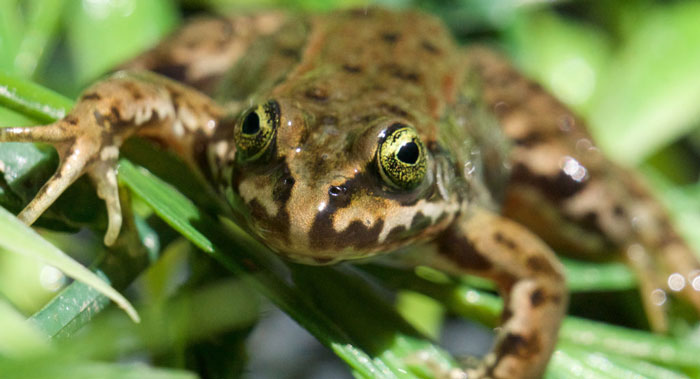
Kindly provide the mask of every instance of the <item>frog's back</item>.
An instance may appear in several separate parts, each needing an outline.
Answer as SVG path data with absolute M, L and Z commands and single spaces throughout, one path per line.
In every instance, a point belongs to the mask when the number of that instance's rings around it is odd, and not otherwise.
M 415 11 L 392 11 L 376 8 L 341 11 L 302 18 L 290 16 L 288 22 L 276 33 L 260 40 L 249 49 L 251 58 L 242 58 L 227 82 L 238 83 L 235 93 L 227 93 L 222 96 L 239 100 L 278 97 L 294 98 L 311 114 L 320 115 L 328 120 L 343 120 L 362 121 L 366 124 L 380 117 L 401 117 L 414 124 L 426 141 L 435 139 L 437 125 L 449 104 L 454 102 L 462 75 L 458 65 L 458 49 L 450 34 L 437 18 Z M 257 74 L 252 80 L 250 72 Z

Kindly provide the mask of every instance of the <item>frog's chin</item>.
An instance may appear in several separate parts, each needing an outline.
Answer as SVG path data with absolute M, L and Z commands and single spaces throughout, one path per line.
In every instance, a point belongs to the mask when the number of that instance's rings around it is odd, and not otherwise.
M 374 255 L 375 251 L 359 251 L 355 249 L 348 249 L 328 251 L 313 250 L 309 248 L 291 249 L 289 245 L 279 247 L 268 246 L 280 256 L 286 260 L 296 263 L 308 265 L 332 265 L 343 261 L 358 260 Z

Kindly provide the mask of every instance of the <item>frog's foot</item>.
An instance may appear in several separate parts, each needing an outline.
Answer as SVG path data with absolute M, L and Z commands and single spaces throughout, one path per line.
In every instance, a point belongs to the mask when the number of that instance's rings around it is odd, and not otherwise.
M 223 110 L 203 94 L 152 73 L 130 72 L 121 72 L 94 85 L 85 92 L 68 116 L 50 125 L 34 127 L 16 127 L 0 129 L 0 142 L 43 142 L 53 145 L 57 150 L 60 160 L 57 172 L 40 190 L 36 196 L 18 216 L 24 223 L 31 224 L 57 199 L 64 190 L 83 174 L 88 174 L 96 187 L 98 196 L 105 200 L 108 213 L 108 226 L 104 241 L 108 245 L 114 243 L 121 227 L 122 219 L 118 193 L 117 172 L 117 161 L 121 144 L 132 135 L 137 134 L 158 140 L 164 145 L 180 154 L 186 160 L 192 162 L 198 161 L 193 154 L 202 152 L 196 148 L 212 134 L 223 115 Z
M 69 116 L 53 124 L 34 127 L 15 127 L 0 129 L 0 142 L 41 142 L 53 145 L 59 154 L 59 166 L 56 173 L 45 183 L 33 199 L 19 214 L 18 218 L 29 226 L 77 179 L 86 172 L 95 184 L 99 197 L 105 200 L 108 213 L 108 227 L 104 240 L 105 244 L 110 245 L 115 241 L 121 228 L 122 218 L 118 194 L 116 174 L 116 167 L 119 148 L 116 144 L 105 144 L 95 127 L 86 132 L 85 127 L 79 126 L 75 118 Z
M 651 328 L 657 332 L 664 332 L 668 331 L 667 310 L 668 296 L 672 295 L 686 301 L 700 314 L 700 266 L 694 254 L 686 244 L 681 239 L 670 239 L 660 247 L 653 249 L 644 247 L 638 244 L 631 245 L 627 250 L 627 260 L 636 271 L 639 282 L 643 302 Z
M 434 255 L 425 255 L 423 263 L 450 272 L 460 274 L 475 274 L 495 280 L 504 299 L 504 311 L 494 347 L 475 369 L 469 369 L 462 371 L 469 378 L 536 378 L 542 375 L 556 343 L 559 326 L 566 310 L 568 297 L 563 270 L 552 251 L 539 239 L 520 225 L 485 210 L 475 210 L 472 214 L 464 215 L 449 229 L 436 240 L 437 248 Z

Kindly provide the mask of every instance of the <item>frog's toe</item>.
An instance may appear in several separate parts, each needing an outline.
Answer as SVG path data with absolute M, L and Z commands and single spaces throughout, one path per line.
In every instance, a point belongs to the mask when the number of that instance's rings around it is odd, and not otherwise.
M 108 226 L 104 238 L 105 245 L 110 246 L 117 240 L 122 223 L 122 214 L 118 190 L 116 156 L 114 159 L 103 160 L 98 162 L 90 167 L 87 172 L 96 187 L 98 196 L 105 201 L 108 215 Z
M 685 243 L 678 242 L 676 243 L 670 243 L 665 246 L 663 253 L 664 266 L 666 266 L 666 284 L 671 293 L 676 293 L 685 300 L 689 302 L 696 310 L 700 315 L 700 264 L 694 254 Z
M 0 129 L 0 142 L 43 142 L 53 145 L 57 150 L 59 157 L 59 166 L 56 172 L 42 187 L 26 207 L 17 215 L 20 220 L 29 225 L 33 224 L 57 199 L 72 183 L 86 172 L 96 186 L 99 197 L 105 200 L 108 212 L 108 228 L 104 239 L 107 245 L 113 244 L 119 233 L 122 221 L 121 208 L 119 202 L 116 172 L 117 160 L 119 153 L 118 146 L 105 143 L 99 130 L 91 125 L 79 123 L 69 116 L 51 125 L 31 127 L 15 127 Z
M 40 215 L 44 213 L 49 206 L 54 203 L 59 196 L 78 178 L 82 175 L 84 167 L 86 166 L 90 157 L 77 152 L 73 152 L 62 158 L 56 173 L 43 185 L 39 191 L 27 206 L 22 210 L 18 216 L 20 220 L 29 225 L 33 224 Z
M 70 140 L 73 136 L 61 121 L 57 122 L 58 123 L 43 126 L 25 127 L 12 127 L 0 128 L 0 142 L 42 142 L 52 144 L 58 144 Z

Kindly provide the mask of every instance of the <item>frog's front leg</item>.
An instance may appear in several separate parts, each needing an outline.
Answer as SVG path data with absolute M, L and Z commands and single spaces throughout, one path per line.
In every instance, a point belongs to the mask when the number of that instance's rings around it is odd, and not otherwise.
M 468 378 L 478 377 L 499 378 L 534 378 L 542 375 L 556 342 L 558 330 L 567 306 L 568 298 L 562 267 L 551 250 L 538 238 L 519 224 L 485 210 L 478 210 L 461 217 L 446 231 L 436 239 L 437 249 L 423 263 L 445 271 L 457 274 L 474 274 L 489 278 L 496 283 L 504 299 L 504 308 L 501 325 L 493 349 L 483 360 L 479 368 L 467 371 Z
M 107 245 L 112 244 L 118 235 L 122 220 L 117 187 L 116 171 L 120 145 L 129 137 L 136 134 L 156 139 L 193 164 L 198 159 L 195 155 L 201 152 L 201 143 L 212 136 L 224 112 L 207 97 L 194 90 L 154 74 L 134 72 L 120 72 L 86 90 L 74 108 L 65 118 L 47 126 L 0 128 L 0 142 L 43 142 L 53 145 L 59 154 L 59 167 L 53 176 L 18 216 L 24 223 L 31 224 L 80 176 L 87 173 L 95 184 L 99 196 L 106 201 L 108 213 L 108 227 L 104 240 Z

